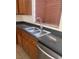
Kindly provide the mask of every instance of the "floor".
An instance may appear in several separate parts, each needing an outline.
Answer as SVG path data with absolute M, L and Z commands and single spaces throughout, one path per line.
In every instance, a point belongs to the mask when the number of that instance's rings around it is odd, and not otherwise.
M 16 59 L 30 59 L 30 58 L 25 52 L 23 49 L 24 48 L 22 48 L 18 45 L 16 45 Z

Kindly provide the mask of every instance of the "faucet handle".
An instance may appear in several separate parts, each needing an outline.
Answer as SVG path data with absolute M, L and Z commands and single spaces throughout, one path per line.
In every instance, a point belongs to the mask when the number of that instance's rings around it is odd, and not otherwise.
M 37 20 L 38 18 L 38 20 L 42 18 L 38 17 L 36 17 Z
M 41 17 L 36 17 L 37 21 L 40 22 L 41 25 L 42 21 Z

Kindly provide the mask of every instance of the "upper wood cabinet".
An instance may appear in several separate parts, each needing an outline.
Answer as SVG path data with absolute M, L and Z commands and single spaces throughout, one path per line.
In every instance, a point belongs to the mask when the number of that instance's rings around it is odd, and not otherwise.
M 16 14 L 21 15 L 31 15 L 32 13 L 32 0 L 16 0 Z
M 42 19 L 43 23 L 51 24 L 52 25 L 59 26 L 61 15 L 62 5 L 61 7 L 62 3 L 62 0 L 36 0 L 36 18 L 39 17 Z

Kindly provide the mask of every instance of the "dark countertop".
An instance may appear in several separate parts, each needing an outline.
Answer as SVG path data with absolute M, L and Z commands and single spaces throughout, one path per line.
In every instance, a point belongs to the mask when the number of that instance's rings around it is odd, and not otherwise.
M 36 38 L 36 40 L 47 47 L 57 53 L 61 56 L 62 56 L 62 37 L 61 37 L 57 35 L 52 34 L 52 33 L 47 36 L 46 35 L 42 37 L 38 38 L 36 37 L 32 34 L 28 32 L 30 34 Z M 21 23 L 23 24 L 17 24 L 16 27 L 18 27 L 25 31 L 26 33 L 27 31 L 23 28 L 26 28 L 34 25 L 25 24 Z M 57 40 L 55 41 L 48 37 L 49 36 L 51 36 L 55 38 Z

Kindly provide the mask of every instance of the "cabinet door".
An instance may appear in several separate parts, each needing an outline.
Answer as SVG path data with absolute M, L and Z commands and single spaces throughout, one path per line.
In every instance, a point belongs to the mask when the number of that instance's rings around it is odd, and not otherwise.
M 18 15 L 19 11 L 18 0 L 16 0 L 16 15 Z
M 32 9 L 31 4 L 31 0 L 20 0 L 18 1 L 19 5 L 19 14 L 22 15 L 29 15 L 27 14 L 31 15 L 31 7 Z
M 22 36 L 23 38 L 22 45 L 23 48 L 29 56 L 30 52 L 29 54 L 30 51 L 29 50 L 29 45 L 30 45 L 28 37 L 25 32 L 22 31 Z
M 36 44 L 36 42 L 32 39 L 30 37 L 30 44 L 31 42 L 30 47 L 30 53 L 31 59 L 38 59 L 38 50 Z M 33 40 L 33 41 L 32 42 L 32 40 Z
M 28 10 L 27 12 L 27 0 L 20 0 L 18 1 L 19 5 L 19 14 L 27 14 Z
M 25 51 L 26 51 L 31 58 L 32 59 L 38 59 L 38 50 L 37 50 L 35 38 L 33 37 L 29 34 L 25 32 L 22 32 L 23 38 L 23 47 Z
M 28 39 L 24 38 L 23 39 L 22 46 L 25 52 L 29 55 L 30 54 L 29 51 L 30 53 L 29 48 L 29 44 Z
M 16 44 L 18 44 L 18 30 L 16 28 Z
M 16 31 L 17 31 L 17 38 L 16 36 L 17 40 L 17 42 L 21 47 L 22 45 L 22 34 L 20 29 L 18 27 Z

